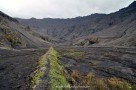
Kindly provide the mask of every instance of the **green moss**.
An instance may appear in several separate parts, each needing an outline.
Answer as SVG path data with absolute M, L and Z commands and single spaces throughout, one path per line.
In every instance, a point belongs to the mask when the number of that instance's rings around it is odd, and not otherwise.
M 43 67 L 46 68 L 45 66 L 47 63 L 47 59 L 49 59 L 50 65 L 49 76 L 50 82 L 49 80 L 50 88 L 49 86 L 50 90 L 63 90 L 64 88 L 67 90 L 67 89 L 69 90 L 69 88 L 65 88 L 67 87 L 69 87 L 69 83 L 67 82 L 63 67 L 64 66 L 61 66 L 58 62 L 58 53 L 51 47 L 47 53 L 41 57 L 38 63 L 38 68 L 36 72 L 35 74 L 34 72 L 34 74 L 31 81 L 32 83 L 32 85 L 33 87 L 38 85 L 41 80 L 42 77 L 45 71 L 46 70 L 42 70 Z
M 44 68 L 47 62 L 47 57 L 46 56 L 48 55 L 44 54 L 43 57 L 42 55 L 38 63 L 36 72 L 34 74 L 32 77 L 31 81 L 32 85 L 32 87 L 36 85 L 38 85 L 41 80 L 42 77 L 44 73 L 44 70 L 42 70 L 43 66 Z
M 38 63 L 38 67 L 46 66 L 45 65 L 47 62 L 46 58 L 47 60 L 47 55 L 45 55 L 47 54 L 43 55 L 40 59 Z
M 50 89 L 53 90 L 63 90 L 65 88 L 66 89 L 70 89 L 65 87 L 69 87 L 69 84 L 66 79 L 65 75 L 63 71 L 63 67 L 58 63 L 58 59 L 57 56 L 58 58 L 58 53 L 51 47 L 49 51 L 50 68 L 49 74 L 50 82 Z
M 44 73 L 41 71 L 37 71 L 33 77 L 32 78 L 32 82 L 31 80 L 32 84 L 33 85 L 37 85 L 40 81 L 41 76 L 42 77 Z

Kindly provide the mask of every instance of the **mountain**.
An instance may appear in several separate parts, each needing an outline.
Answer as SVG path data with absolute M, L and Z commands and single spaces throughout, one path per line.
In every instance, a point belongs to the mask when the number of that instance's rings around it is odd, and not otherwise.
M 135 39 L 136 29 L 135 31 L 136 25 L 136 1 L 135 1 L 127 7 L 119 10 L 119 11 L 113 13 L 107 14 L 98 14 L 98 13 L 87 16 L 82 17 L 78 17 L 69 19 L 54 19 L 50 18 L 38 19 L 34 18 L 28 19 L 21 19 L 17 18 L 20 23 L 28 25 L 36 29 L 40 32 L 45 33 L 43 34 L 48 35 L 53 38 L 54 38 L 54 42 L 56 39 L 56 42 L 66 44 L 66 45 L 70 44 L 74 45 L 78 43 L 81 41 L 86 41 L 88 37 L 91 38 L 93 37 L 98 38 L 98 43 L 94 42 L 93 45 L 105 45 L 126 46 L 136 46 Z M 92 44 L 87 41 L 87 44 L 85 42 L 85 45 L 92 45 Z M 80 45 L 79 43 L 78 45 Z M 78 39 L 78 42 L 77 41 Z
M 32 30 L 29 26 L 25 26 L 21 24 L 15 19 L 7 15 L 0 11 L 0 47 L 18 48 L 36 48 L 48 46 L 49 42 L 48 42 L 44 39 L 43 38 L 44 36 L 34 31 L 32 31 Z

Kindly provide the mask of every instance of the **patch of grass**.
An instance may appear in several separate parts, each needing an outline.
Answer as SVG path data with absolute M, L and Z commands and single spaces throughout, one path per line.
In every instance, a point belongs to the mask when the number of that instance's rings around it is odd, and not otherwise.
M 10 42 L 12 47 L 22 44 L 20 40 L 14 37 L 14 35 L 10 34 L 5 34 L 4 38 Z
M 92 73 L 88 73 L 90 74 L 85 75 L 81 82 L 82 82 L 83 85 L 88 85 L 86 86 L 92 85 L 92 81 L 94 81 L 95 75 Z
M 40 81 L 41 76 L 42 77 L 44 73 L 41 71 L 37 71 L 32 78 L 32 80 L 31 81 L 33 86 L 38 84 Z
M 66 86 L 69 87 L 69 83 L 67 82 L 63 68 L 58 62 L 58 58 L 56 57 L 58 57 L 58 53 L 51 47 L 49 51 L 49 55 L 50 65 L 50 69 L 49 73 L 50 83 L 49 81 L 50 85 L 50 90 L 63 90 L 64 88 L 69 90 L 69 88 L 66 88 Z
M 88 36 L 90 37 L 85 37 L 87 38 L 83 39 L 78 40 L 78 42 L 74 45 L 81 46 L 94 44 L 99 42 L 97 37 L 92 36 Z
M 102 78 L 98 78 L 92 73 L 90 73 L 82 77 L 81 82 L 83 86 L 89 86 L 89 89 L 92 90 L 108 90 L 107 84 L 106 84 L 104 79 Z
M 111 88 L 115 90 L 132 90 L 131 84 L 130 84 L 127 82 L 123 80 L 119 79 L 115 77 L 108 79 L 108 83 Z
M 82 76 L 78 76 L 81 77 L 80 83 L 84 86 L 90 86 L 88 87 L 92 90 L 135 90 L 135 85 L 132 85 L 126 81 L 122 79 L 116 78 L 118 77 L 104 78 L 100 78 L 96 77 L 93 73 L 89 73 L 89 74 Z
M 38 63 L 38 67 L 40 67 L 45 66 L 45 65 L 47 62 L 47 54 L 46 54 L 42 56 L 41 57 Z
M 108 88 L 107 83 L 106 85 L 105 79 L 96 79 L 95 83 L 96 87 L 94 87 L 98 90 L 107 90 Z
M 38 85 L 41 80 L 41 79 L 44 74 L 45 68 L 46 70 L 45 66 L 47 63 L 47 54 L 43 54 L 45 55 L 41 56 L 37 66 L 37 70 L 34 72 L 34 76 L 33 74 L 31 78 L 32 87 L 36 86 L 37 85 Z
M 80 59 L 84 57 L 85 56 L 85 52 L 82 52 L 76 51 L 72 49 L 69 50 L 65 51 L 63 51 L 61 52 L 61 56 L 68 57 L 75 59 Z

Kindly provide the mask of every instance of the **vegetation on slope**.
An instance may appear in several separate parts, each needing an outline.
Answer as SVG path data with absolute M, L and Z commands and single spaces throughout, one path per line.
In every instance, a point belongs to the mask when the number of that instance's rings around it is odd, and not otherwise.
M 99 43 L 99 41 L 97 37 L 91 36 L 87 36 L 89 37 L 85 37 L 84 39 L 74 40 L 77 42 L 73 45 L 82 46 L 86 46 L 95 44 Z
M 6 46 L 13 47 L 13 48 L 21 46 L 23 44 L 22 41 L 22 40 L 17 32 L 14 31 L 16 30 L 12 30 L 14 29 L 10 27 L 6 21 L 1 21 L 0 24 L 0 42 L 4 44 L 1 45 Z

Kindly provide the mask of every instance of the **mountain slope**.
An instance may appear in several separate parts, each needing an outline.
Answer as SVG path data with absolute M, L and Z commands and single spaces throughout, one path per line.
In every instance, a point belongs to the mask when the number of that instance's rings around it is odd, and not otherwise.
M 102 44 L 112 45 L 125 46 L 136 46 L 136 42 L 135 44 L 136 40 L 136 1 L 134 2 L 126 8 L 124 8 L 115 13 L 110 14 L 109 16 L 117 16 L 115 17 L 121 16 L 119 17 L 123 19 L 122 20 L 121 22 L 110 27 L 94 34 L 92 35 L 95 36 L 102 38 L 100 39 L 105 39 L 105 41 L 108 40 L 108 42 Z
M 28 27 L 22 25 L 15 19 L 7 15 L 2 12 L 0 12 L 0 46 L 8 47 L 17 48 L 26 48 L 41 47 L 47 46 L 49 43 L 46 41 L 36 36 L 32 35 L 33 34 L 31 33 L 36 34 L 36 32 L 34 32 Z M 41 36 L 40 35 L 40 34 L 37 33 L 37 35 Z
M 136 23 L 136 2 L 135 0 L 132 4 L 127 7 L 120 10 L 114 13 L 108 14 L 93 14 L 88 16 L 82 17 L 73 18 L 69 19 L 53 19 L 49 18 L 41 19 L 37 19 L 33 18 L 29 19 L 18 19 L 21 23 L 29 25 L 34 28 L 35 28 L 39 31 L 44 33 L 44 34 L 54 38 L 56 39 L 58 43 L 65 43 L 66 45 L 71 44 L 77 43 L 77 40 L 83 39 L 83 41 L 87 39 L 86 38 L 94 36 L 97 38 L 98 38 L 98 43 L 95 44 L 100 45 L 106 45 L 125 46 L 135 46 L 136 44 L 133 42 L 128 42 L 132 39 L 134 39 L 135 42 L 135 37 L 136 31 L 135 33 Z M 127 40 L 125 42 L 124 40 L 127 36 Z M 87 43 L 89 43 L 88 40 Z M 86 44 L 89 45 L 91 44 Z

